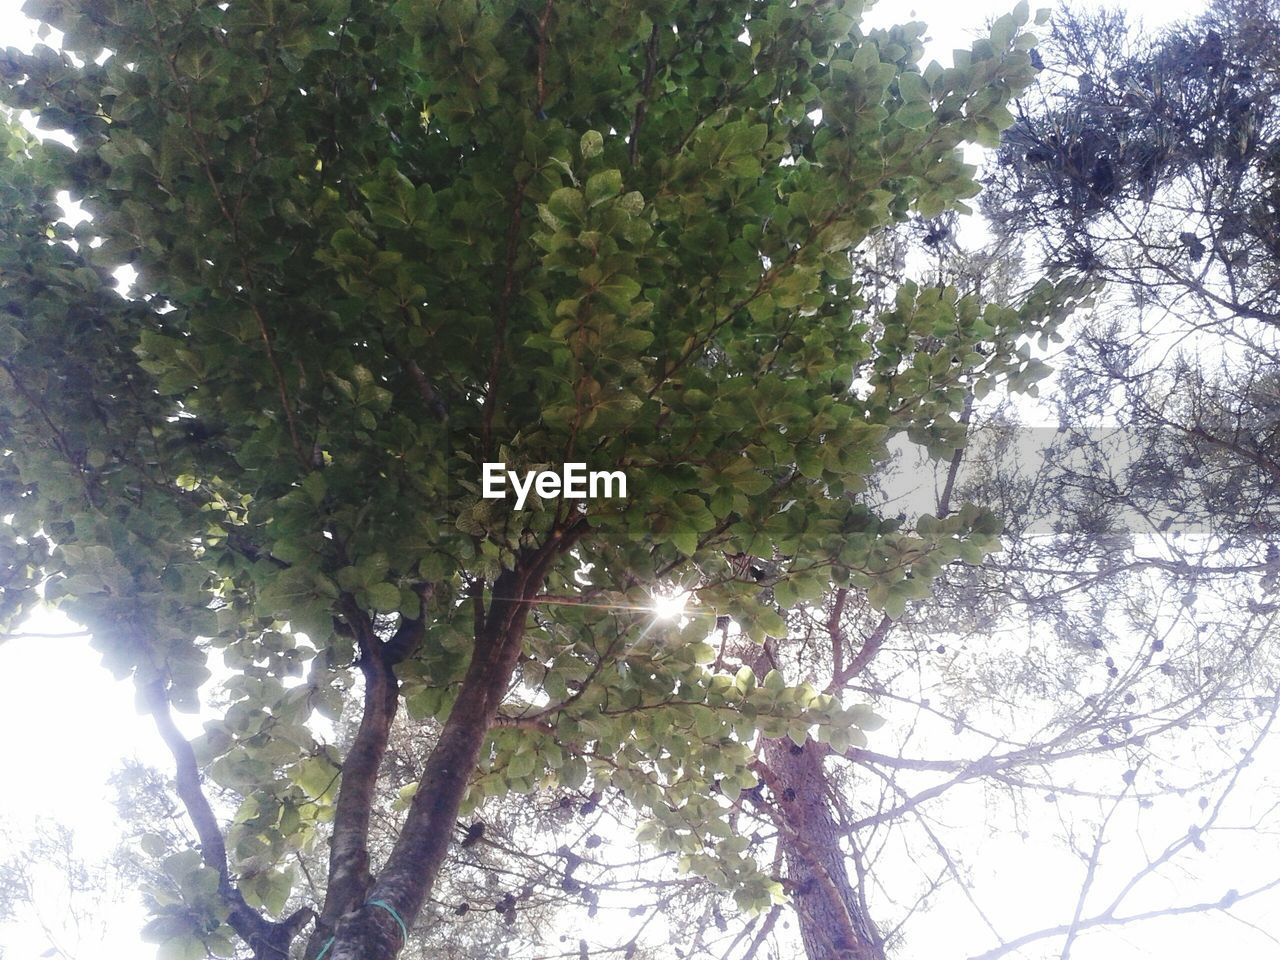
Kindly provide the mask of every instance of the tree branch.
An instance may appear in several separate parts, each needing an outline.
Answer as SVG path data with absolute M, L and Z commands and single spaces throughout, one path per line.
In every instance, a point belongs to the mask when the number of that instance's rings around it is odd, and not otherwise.
M 193 748 L 173 722 L 164 680 L 157 680 L 140 688 L 142 698 L 175 762 L 175 781 L 178 794 L 196 831 L 205 864 L 216 872 L 219 878 L 219 892 L 230 911 L 226 921 L 252 949 L 255 960 L 287 960 L 289 946 L 296 934 L 314 914 L 310 909 L 300 910 L 281 922 L 271 922 L 249 906 L 230 876 L 225 844 L 217 819 L 201 787 L 199 769 Z

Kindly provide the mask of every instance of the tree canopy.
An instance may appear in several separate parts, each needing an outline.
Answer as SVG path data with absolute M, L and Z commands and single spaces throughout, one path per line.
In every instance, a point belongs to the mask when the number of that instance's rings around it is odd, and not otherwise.
M 1077 291 L 1040 285 L 1020 304 L 990 304 L 952 289 L 903 284 L 887 309 L 869 308 L 848 252 L 886 223 L 959 206 L 978 189 L 958 147 L 995 141 L 1011 100 L 1032 78 L 1025 2 L 948 67 L 920 65 L 922 24 L 864 32 L 858 3 L 317 2 L 29 2 L 26 10 L 62 32 L 62 48 L 3 54 L 0 101 L 74 137 L 74 149 L 8 132 L 0 186 L 0 366 L 4 616 L 13 624 L 44 598 L 90 629 L 108 667 L 134 680 L 176 762 L 176 788 L 199 839 L 191 850 L 151 844 L 181 894 L 155 898 L 164 956 L 285 955 L 306 928 L 305 960 L 393 957 L 428 897 L 459 813 L 491 795 L 549 786 L 622 793 L 653 822 L 647 836 L 758 908 L 782 893 L 729 824 L 735 794 L 756 784 L 749 743 L 756 732 L 849 747 L 874 720 L 865 705 L 746 668 L 727 674 L 706 637 L 720 617 L 755 641 L 788 633 L 779 611 L 848 583 L 894 615 L 949 561 L 981 559 L 1000 524 L 972 506 L 901 531 L 858 497 L 892 434 L 903 433 L 945 455 L 963 441 L 963 399 L 980 382 L 1026 386 L 1042 372 L 1019 338 L 1049 332 Z M 498 461 L 522 471 L 575 461 L 628 474 L 630 497 L 586 503 L 535 497 L 523 512 L 479 495 L 481 464 Z M 390 850 L 371 861 L 368 839 L 379 768 L 401 702 L 432 743 Z M 286 853 L 319 842 L 329 847 L 322 901 L 285 912 L 295 888 Z M 358 675 L 361 719 L 344 752 L 317 738 L 312 715 L 335 716 Z M 226 712 L 191 743 L 170 712 L 196 709 L 216 681 Z M 693 592 L 684 624 L 653 623 L 654 595 Z M 137 269 L 136 295 L 119 297 L 110 273 L 125 262 Z M 92 216 L 74 228 L 61 220 L 60 189 Z M 210 803 L 202 777 L 240 800 L 234 812 Z

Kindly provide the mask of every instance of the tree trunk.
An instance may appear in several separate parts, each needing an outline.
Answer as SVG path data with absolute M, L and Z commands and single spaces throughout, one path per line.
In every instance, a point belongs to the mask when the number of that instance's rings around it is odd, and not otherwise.
M 460 806 L 490 726 L 507 689 L 519 657 L 531 599 L 538 592 L 550 566 L 586 529 L 585 520 L 567 530 L 554 532 L 544 548 L 524 555 L 513 570 L 502 573 L 493 583 L 491 604 L 477 632 L 474 651 L 455 703 L 427 762 L 403 827 L 383 870 L 373 880 L 365 901 L 356 904 L 337 920 L 333 934 L 315 949 L 310 944 L 304 960 L 315 960 L 321 953 L 325 960 L 392 960 L 404 948 L 404 939 L 428 897 L 449 849 Z
M 823 746 L 809 740 L 802 749 L 785 737 L 764 741 L 765 781 L 774 796 L 780 829 L 779 837 L 788 874 L 790 894 L 808 960 L 884 960 L 884 950 L 878 934 L 865 915 L 857 889 L 850 882 L 841 842 L 842 834 L 828 801 L 831 788 L 823 765 Z
M 369 826 L 379 772 L 399 703 L 399 685 L 390 656 L 365 615 L 357 607 L 346 611 L 346 618 L 353 626 L 361 652 L 359 663 L 364 679 L 364 699 L 361 720 L 353 742 L 344 759 L 333 823 L 324 905 L 303 954 L 307 959 L 320 955 L 342 917 L 365 902 L 373 880 L 368 851 Z M 412 625 L 417 636 L 422 635 L 419 622 Z

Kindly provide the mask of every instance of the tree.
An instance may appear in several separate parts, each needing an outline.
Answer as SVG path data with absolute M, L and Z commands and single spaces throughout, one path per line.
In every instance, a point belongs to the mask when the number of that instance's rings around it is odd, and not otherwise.
M 1232 889 L 1129 915 L 1098 892 L 1110 886 L 1128 895 L 1231 829 L 1262 830 L 1250 819 L 1223 830 L 1231 804 L 1243 806 L 1241 782 L 1266 786 L 1253 764 L 1275 718 L 1275 448 L 1273 375 L 1275 351 L 1274 182 L 1277 15 L 1274 4 L 1223 1 L 1196 19 L 1159 34 L 1143 33 L 1116 14 L 1063 13 L 1037 54 L 1047 71 L 1016 111 L 983 196 L 983 210 L 1051 270 L 1083 270 L 1108 283 L 1097 309 L 1066 332 L 1070 345 L 1057 356 L 1056 429 L 1028 430 L 1014 418 L 988 425 L 992 442 L 970 444 L 961 489 L 966 497 L 994 506 L 1005 520 L 1005 553 L 987 560 L 983 573 L 955 572 L 972 596 L 946 609 L 971 615 L 984 636 L 1011 602 L 1054 639 L 1009 662 L 964 671 L 971 706 L 1036 692 L 1062 707 L 1053 718 L 1102 764 L 1124 758 L 1124 787 L 1090 786 L 1108 800 L 1087 827 L 1080 849 L 1083 878 L 1072 921 L 1009 939 L 985 956 L 998 956 L 1041 940 L 1062 942 L 1064 957 L 1082 931 L 1163 916 L 1224 910 L 1275 888 L 1275 878 L 1238 877 Z M 1115 852 L 1101 856 L 1127 807 L 1148 808 L 1195 797 L 1187 826 L 1149 846 L 1160 852 L 1119 880 Z M 1059 806 L 1067 801 L 1042 749 L 1022 786 L 1038 786 Z M 1175 749 L 1192 759 L 1180 779 L 1171 758 Z M 935 584 L 935 597 L 946 603 L 945 584 Z
M 997 410 L 979 409 L 973 427 L 977 437 L 936 478 L 940 501 L 924 524 L 945 516 L 950 495 L 993 505 L 1004 521 L 1004 549 L 979 568 L 948 566 L 927 597 L 888 618 L 858 591 L 836 590 L 822 603 L 795 603 L 790 612 L 787 650 L 775 663 L 792 683 L 803 677 L 821 689 L 853 688 L 892 719 L 868 744 L 837 750 L 811 743 L 803 775 L 762 757 L 762 779 L 769 788 L 756 808 L 760 832 L 777 823 L 776 842 L 828 883 L 790 890 L 804 930 L 804 908 L 844 903 L 849 918 L 875 916 L 879 930 L 869 934 L 908 951 L 925 905 L 949 894 L 989 929 L 995 945 L 978 947 L 969 929 L 955 931 L 945 956 L 1030 956 L 1042 944 L 1058 957 L 1092 932 L 1182 914 L 1231 913 L 1276 888 L 1275 872 L 1221 856 L 1234 832 L 1253 838 L 1274 821 L 1251 817 L 1275 793 L 1257 764 L 1275 717 L 1274 605 L 1265 601 L 1267 565 L 1245 562 L 1193 528 L 1206 556 L 1192 563 L 1195 542 L 1174 553 L 1155 536 L 1167 504 L 1144 531 L 1154 492 L 1142 475 L 1172 451 L 1182 463 L 1177 433 L 1086 429 L 1101 407 L 1078 389 L 1083 371 L 1067 369 L 1062 428 L 1029 429 Z M 1082 875 L 1078 891 L 1047 883 L 1039 899 L 1068 895 L 1040 930 L 1032 917 L 1011 916 L 1001 897 L 1014 893 L 1025 874 L 1011 865 L 1007 883 L 974 880 L 991 858 L 991 837 L 1012 836 L 1044 853 L 1023 867 Z M 1176 523 L 1191 527 L 1204 517 L 1234 523 L 1191 484 Z M 869 495 L 890 504 L 930 481 L 916 467 Z M 1125 416 L 1106 380 L 1091 381 L 1107 415 Z M 1117 456 L 1120 441 L 1155 441 L 1145 459 Z M 800 797 L 824 812 L 816 829 L 796 815 Z M 1161 882 L 1175 878 L 1178 895 L 1143 904 Z M 903 508 L 915 514 L 930 507 L 917 493 Z M 1153 853 L 1146 860 L 1125 834 L 1140 836 Z M 1221 465 L 1206 466 L 1202 479 L 1224 481 Z M 806 945 L 809 957 L 834 955 L 831 947 Z M 1060 829 L 1063 863 L 1048 834 Z M 783 742 L 775 757 L 801 753 Z M 956 273 L 992 277 L 961 264 Z M 840 931 L 831 919 L 814 930 Z
M 1119 293 L 1071 332 L 1071 344 L 1059 358 L 1058 428 L 1029 429 L 1005 412 L 982 411 L 978 436 L 940 477 L 940 488 L 993 507 L 1005 522 L 1003 551 L 979 570 L 953 567 L 904 616 L 886 617 L 854 592 L 837 590 L 822 604 L 792 608 L 787 676 L 824 684 L 856 683 L 859 692 L 916 712 L 914 720 L 877 734 L 876 748 L 833 752 L 808 766 L 804 791 L 780 777 L 763 776 L 773 790 L 764 818 L 785 821 L 797 794 L 818 798 L 826 823 L 809 831 L 780 828 L 777 841 L 837 862 L 824 895 L 850 917 L 866 916 L 867 893 L 846 882 L 845 863 L 863 888 L 900 873 L 901 858 L 882 853 L 890 837 L 921 868 L 920 900 L 879 908 L 891 936 L 945 884 L 962 885 L 981 921 L 991 923 L 966 875 L 963 832 L 946 829 L 956 795 L 979 785 L 1021 824 L 1038 798 L 1052 805 L 1084 869 L 1077 901 L 1064 905 L 1064 922 L 1008 936 L 996 930 L 992 958 L 1052 941 L 1067 954 L 1086 932 L 1176 915 L 1224 911 L 1275 889 L 1275 876 L 1235 876 L 1239 886 L 1148 911 L 1134 908 L 1135 895 L 1174 869 L 1198 877 L 1197 858 L 1233 830 L 1262 831 L 1262 822 L 1229 823 L 1250 789 L 1266 790 L 1253 765 L 1272 727 L 1276 702 L 1273 600 L 1277 552 L 1273 544 L 1274 336 L 1255 322 L 1264 318 L 1272 267 L 1264 255 L 1244 269 L 1272 231 L 1257 201 L 1267 137 L 1253 143 L 1259 154 L 1235 163 L 1236 180 L 1212 168 L 1223 160 L 1221 113 L 1210 112 L 1191 51 L 1212 43 L 1215 26 L 1232 25 L 1227 45 L 1236 68 L 1212 67 L 1210 74 L 1258 84 L 1245 94 L 1267 119 L 1271 56 L 1255 56 L 1253 73 L 1239 65 L 1274 43 L 1275 17 L 1237 3 L 1145 43 L 1159 53 L 1166 100 L 1196 112 L 1181 122 L 1188 156 L 1179 175 L 1165 170 L 1168 192 L 1090 191 L 1079 160 L 1111 128 L 1146 137 L 1158 123 L 1147 115 L 1121 116 L 1118 102 L 1100 108 L 1086 95 L 1145 68 L 1122 60 L 1118 46 L 1143 42 L 1115 30 L 1115 17 L 1067 18 L 1037 54 L 1052 66 L 1067 60 L 1085 74 L 1080 97 L 1059 94 L 1055 73 L 1020 108 L 1020 121 L 1008 131 L 989 206 L 1005 226 L 998 245 L 974 258 L 955 244 L 944 220 L 920 228 L 920 243 L 938 262 L 936 282 L 971 289 L 1018 270 L 1012 248 L 1021 241 L 1045 241 L 1051 269 L 1089 269 Z M 1175 280 L 1156 238 L 1164 218 L 1188 215 L 1187 196 L 1206 184 L 1213 219 L 1253 230 L 1234 251 L 1233 268 Z M 1162 852 L 1125 875 L 1114 841 L 1142 810 L 1176 808 L 1186 796 L 1188 820 L 1150 846 Z M 1168 361 L 1170 339 L 1194 327 L 1201 356 Z M 891 292 L 905 260 L 890 237 L 886 267 L 873 270 Z M 1237 347 L 1219 365 L 1209 359 L 1220 335 Z M 1001 632 L 1034 635 L 1036 643 L 1010 649 Z M 965 741 L 938 742 L 940 720 Z M 1034 154 L 1027 143 L 1056 145 L 1060 155 Z M 1130 106 L 1146 101 L 1140 87 L 1130 84 Z M 1112 903 L 1098 898 L 1109 885 L 1123 891 Z M 1082 242 L 1108 259 L 1078 257 Z M 867 786 L 868 775 L 886 784 L 879 796 Z M 852 641 L 856 668 L 841 669 Z M 1170 321 L 1161 327 L 1144 323 L 1150 313 Z M 885 889 L 880 903 L 903 894 Z M 1122 430 L 1097 430 L 1112 419 Z
M 1019 108 L 1019 120 L 1008 132 L 983 207 L 1008 230 L 1027 231 L 1044 245 L 1050 270 L 1071 263 L 1110 283 L 1112 293 L 1092 327 L 1081 330 L 1064 357 L 1062 427 L 1079 462 L 1102 457 L 1117 466 L 1110 471 L 1068 470 L 1070 486 L 1093 500 L 1098 521 L 1159 538 L 1168 557 L 1158 566 L 1194 592 L 1196 581 L 1249 578 L 1267 595 L 1273 588 L 1277 457 L 1273 390 L 1278 307 L 1274 249 L 1280 226 L 1280 209 L 1275 206 L 1280 13 L 1271 2 L 1216 0 L 1201 17 L 1156 36 L 1142 35 L 1117 14 L 1064 14 L 1042 56 L 1053 79 Z M 1107 440 L 1085 424 L 1121 411 L 1125 435 Z M 1107 169 L 1101 183 L 1092 168 Z
M 998 222 L 1044 239 L 1052 265 L 1069 264 L 1127 288 L 1138 308 L 1200 314 L 1228 337 L 1229 327 L 1252 322 L 1274 326 L 1277 314 L 1277 195 L 1278 77 L 1275 65 L 1280 42 L 1280 13 L 1272 0 L 1216 0 L 1201 17 L 1155 36 L 1137 30 L 1119 13 L 1066 13 L 1056 21 L 1051 42 L 1044 47 L 1045 79 L 1019 109 L 1019 120 L 1007 133 L 983 208 Z
M 41 818 L 21 833 L 6 822 L 0 828 L 7 855 L 0 863 L 0 922 L 22 920 L 38 931 L 49 947 L 41 956 L 70 960 L 91 955 L 101 946 L 111 908 L 121 897 L 121 878 L 128 870 L 121 858 L 102 863 L 86 862 L 73 833 L 64 826 Z
M 1081 334 L 1075 407 L 1105 405 L 1106 383 L 1124 390 L 1134 426 L 1148 437 L 1145 478 L 1132 490 L 1156 525 L 1171 517 L 1153 515 L 1170 506 L 1185 524 L 1212 530 L 1259 567 L 1266 562 L 1264 533 L 1275 529 L 1267 505 L 1277 475 L 1268 384 L 1275 361 L 1280 288 L 1275 268 L 1280 209 L 1275 203 L 1277 185 L 1280 12 L 1269 2 L 1219 0 L 1201 18 L 1156 37 L 1141 36 L 1117 14 L 1063 17 L 1044 53 L 1056 79 L 1039 98 L 1029 98 L 1008 135 L 983 205 L 1007 229 L 1030 231 L 1046 245 L 1051 266 L 1070 263 L 1112 283 L 1118 308 L 1131 303 L 1133 312 Z M 1082 160 L 1109 171 L 1101 191 Z
M 44 596 L 89 629 L 115 673 L 130 676 L 176 761 L 176 790 L 196 830 L 196 848 L 156 851 L 178 891 L 151 927 L 169 958 L 246 949 L 260 959 L 284 956 L 314 916 L 305 960 L 394 957 L 441 870 L 458 815 L 486 796 L 548 784 L 619 791 L 654 820 L 650 836 L 756 908 L 778 892 L 731 830 L 732 798 L 755 783 L 747 741 L 754 731 L 847 739 L 866 711 L 772 673 L 720 673 L 701 616 L 682 628 L 652 624 L 652 594 L 699 584 L 697 612 L 730 617 L 753 639 L 786 631 L 739 558 L 775 563 L 774 603 L 822 593 L 833 570 L 891 611 L 921 591 L 940 562 L 981 555 L 995 529 L 979 510 L 906 534 L 856 502 L 888 435 L 903 431 L 942 447 L 957 440 L 956 413 L 975 382 L 1027 383 L 1038 372 L 1013 343 L 1059 320 L 1072 291 L 1038 287 L 1018 309 L 906 286 L 890 311 L 866 313 L 847 253 L 874 229 L 913 210 L 933 215 L 977 191 L 957 149 L 966 140 L 994 141 L 1009 100 L 1030 78 L 1025 4 L 950 68 L 917 69 L 919 26 L 864 34 L 845 3 L 608 4 L 206 3 L 187 0 L 81 4 L 39 0 L 26 9 L 63 32 L 63 49 L 4 54 L 2 101 L 74 136 L 74 151 L 8 136 L 2 241 L 4 611 L 13 623 Z M 581 503 L 537 495 L 524 510 L 479 496 L 481 464 L 500 461 L 517 470 L 579 460 L 629 476 L 629 498 Z M 402 700 L 412 718 L 439 726 L 386 860 L 372 860 L 368 840 L 379 772 Z M 329 848 L 322 903 L 283 914 L 294 882 L 284 858 L 321 837 Z M 345 754 L 317 741 L 308 718 L 336 710 L 358 675 L 361 720 Z M 171 714 L 196 708 L 213 660 L 230 704 L 192 743 Z M 55 191 L 66 188 L 93 218 L 75 229 L 59 221 Z M 138 269 L 141 297 L 117 297 L 108 272 L 124 261 Z M 235 813 L 210 803 L 202 777 L 232 793 Z

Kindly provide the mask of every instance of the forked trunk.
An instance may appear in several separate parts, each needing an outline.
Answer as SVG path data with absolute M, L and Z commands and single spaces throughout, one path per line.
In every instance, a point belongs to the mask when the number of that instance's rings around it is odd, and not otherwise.
M 337 921 L 328 937 L 313 936 L 303 960 L 393 960 L 404 947 L 404 938 L 428 897 L 447 854 L 462 801 L 488 731 L 518 662 L 531 597 L 537 592 L 553 559 L 568 546 L 573 537 L 556 535 L 551 543 L 514 570 L 503 573 L 493 584 L 493 600 L 477 636 L 473 655 L 454 706 L 428 759 L 402 829 L 384 868 L 373 880 L 365 901 L 355 904 Z

